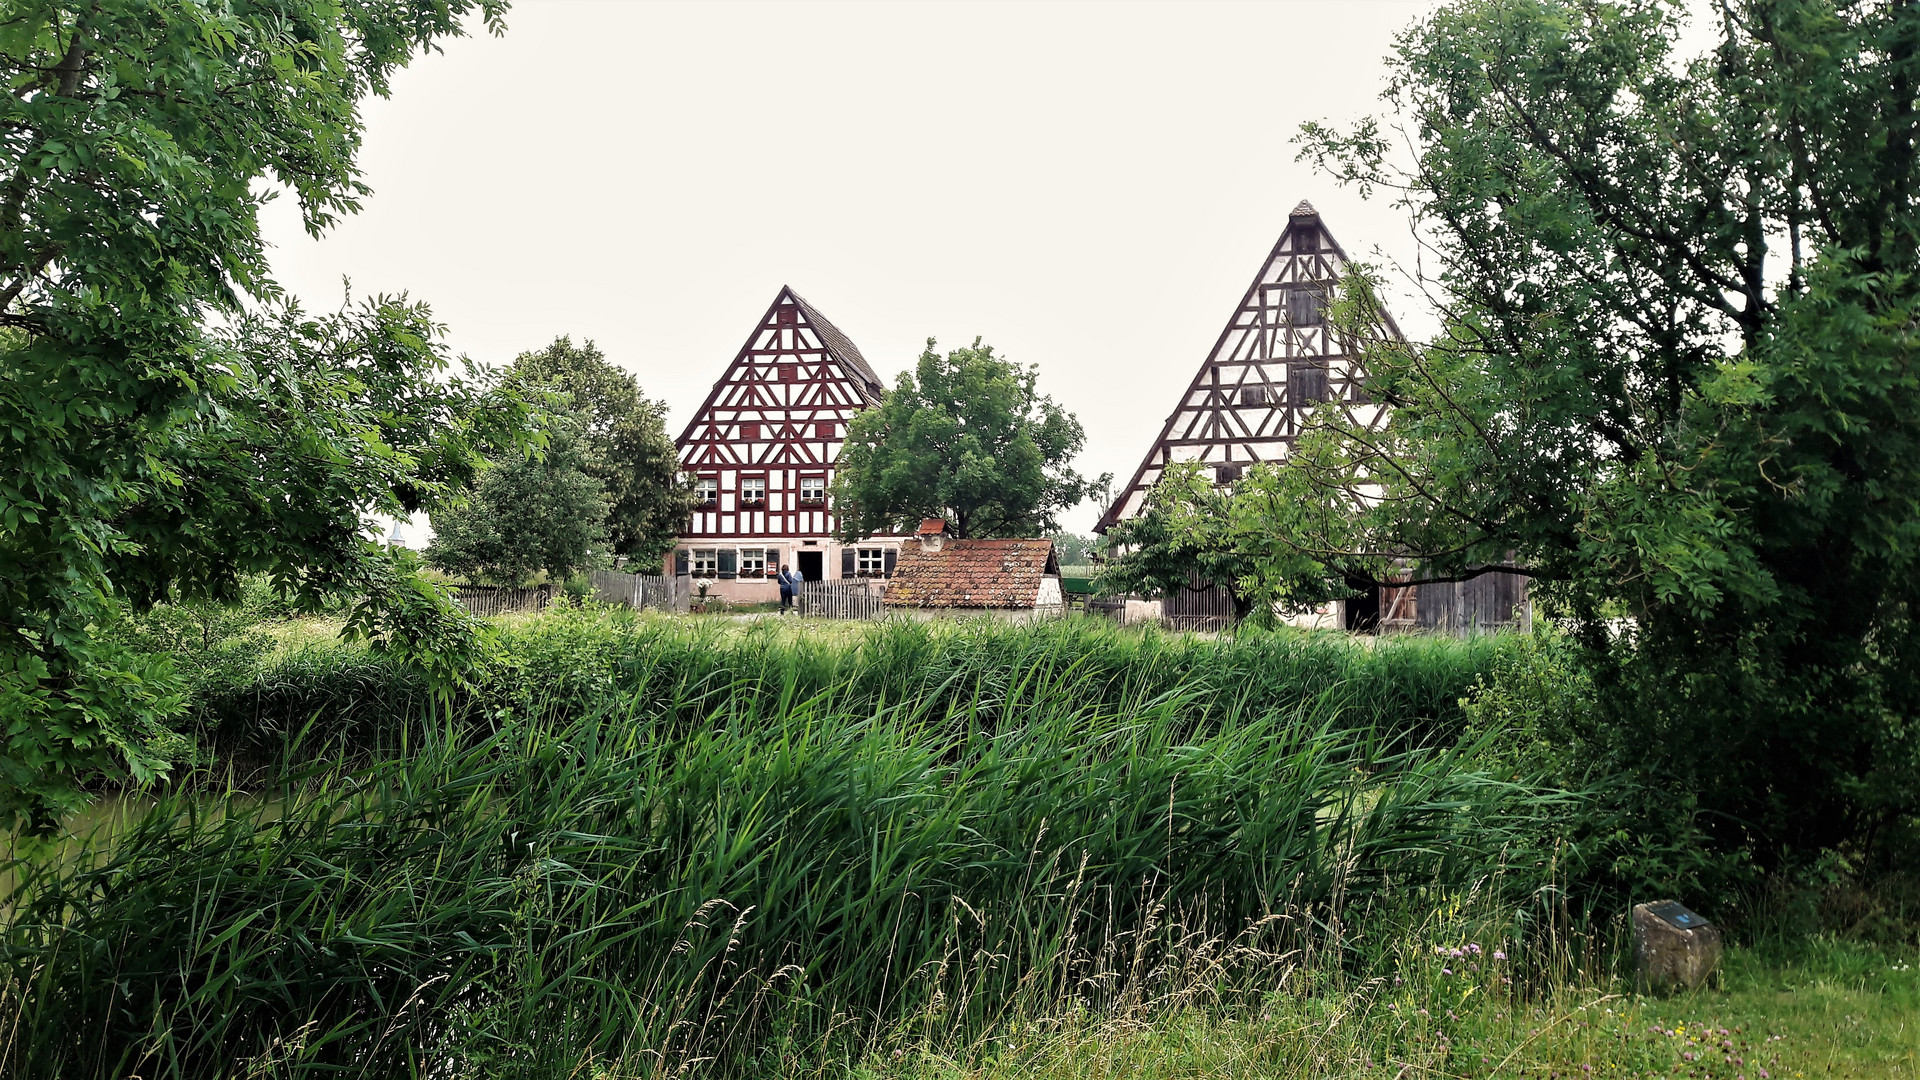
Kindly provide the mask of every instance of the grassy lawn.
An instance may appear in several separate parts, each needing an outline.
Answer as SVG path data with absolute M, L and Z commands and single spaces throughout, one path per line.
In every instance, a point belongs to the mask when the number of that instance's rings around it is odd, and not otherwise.
M 1719 987 L 1663 998 L 1635 996 L 1622 987 L 1564 990 L 1549 999 L 1515 1006 L 1496 990 L 1498 977 L 1412 979 L 1397 987 L 1378 984 L 1347 992 L 1275 996 L 1259 1014 L 1230 1020 L 1199 1009 L 1134 1020 L 1072 1020 L 1011 1025 L 1002 1036 L 956 1057 L 907 1048 L 874 1054 L 860 1075 L 913 1078 L 1332 1077 L 1432 1078 L 1535 1077 L 1544 1080 L 1810 1080 L 1815 1077 L 1906 1078 L 1920 1076 L 1920 974 L 1913 957 L 1833 942 L 1816 942 L 1790 953 L 1732 950 Z

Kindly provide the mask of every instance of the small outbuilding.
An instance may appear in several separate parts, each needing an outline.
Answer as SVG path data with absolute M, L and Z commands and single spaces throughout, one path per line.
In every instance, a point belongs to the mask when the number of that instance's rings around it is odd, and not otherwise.
M 1065 611 L 1059 563 L 1051 539 L 961 540 L 952 537 L 944 519 L 926 519 L 913 540 L 902 546 L 893 577 L 886 585 L 886 608 L 925 618 L 984 615 L 1015 622 L 1057 616 Z

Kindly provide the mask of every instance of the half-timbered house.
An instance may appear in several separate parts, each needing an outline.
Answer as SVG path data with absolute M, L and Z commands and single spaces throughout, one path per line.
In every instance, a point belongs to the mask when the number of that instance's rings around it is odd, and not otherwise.
M 1328 323 L 1327 308 L 1349 259 L 1309 202 L 1303 201 L 1290 214 L 1287 225 L 1134 474 L 1095 526 L 1103 534 L 1113 523 L 1141 512 L 1147 494 L 1171 464 L 1196 461 L 1221 485 L 1233 484 L 1252 464 L 1281 461 L 1288 454 L 1309 412 L 1330 402 L 1367 427 L 1382 423 L 1385 411 L 1366 394 L 1363 370 Z M 1403 628 L 1460 629 L 1463 619 L 1473 625 L 1499 625 L 1524 616 L 1524 584 L 1509 575 L 1487 575 L 1472 582 L 1434 587 L 1448 591 L 1443 604 L 1437 592 L 1423 612 L 1417 587 L 1378 590 L 1363 599 L 1334 606 L 1302 621 L 1315 625 L 1343 625 L 1350 629 Z M 1196 619 L 1219 619 L 1233 607 L 1207 583 L 1199 582 L 1164 601 L 1164 617 L 1175 626 Z M 1397 336 L 1400 330 L 1383 311 L 1383 332 Z
M 701 499 L 669 560 L 674 574 L 715 582 L 711 589 L 738 603 L 778 599 L 777 570 L 786 563 L 808 580 L 888 576 L 897 562 L 900 537 L 847 545 L 837 542 L 829 490 L 848 425 L 858 411 L 879 403 L 883 384 L 852 341 L 803 298 L 784 286 L 677 440 L 681 470 L 693 480 Z

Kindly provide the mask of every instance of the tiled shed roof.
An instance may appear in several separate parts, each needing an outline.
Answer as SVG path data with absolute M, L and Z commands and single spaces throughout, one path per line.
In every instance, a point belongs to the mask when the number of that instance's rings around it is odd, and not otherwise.
M 919 543 L 910 542 L 902 546 L 894 576 L 887 585 L 884 602 L 891 607 L 946 608 L 1005 608 L 1028 609 L 1035 607 L 1042 577 L 1059 572 L 1050 539 L 1002 539 L 998 540 L 947 540 L 938 552 L 924 551 Z

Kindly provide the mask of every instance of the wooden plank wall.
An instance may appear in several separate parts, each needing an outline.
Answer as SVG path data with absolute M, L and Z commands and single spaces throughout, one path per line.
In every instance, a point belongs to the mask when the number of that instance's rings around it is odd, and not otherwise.
M 1486 573 L 1467 581 L 1417 586 L 1415 620 L 1421 630 L 1455 634 L 1525 625 L 1528 616 L 1526 578 L 1520 575 L 1495 571 Z

